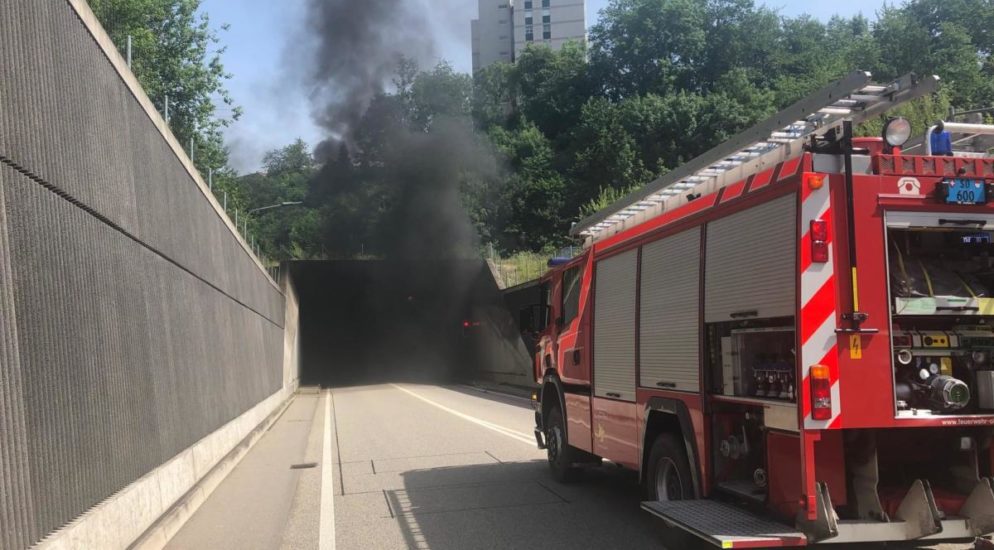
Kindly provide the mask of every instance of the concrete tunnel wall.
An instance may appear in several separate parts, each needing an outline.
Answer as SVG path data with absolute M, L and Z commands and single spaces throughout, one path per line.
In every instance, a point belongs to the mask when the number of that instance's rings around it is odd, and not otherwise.
M 0 227 L 0 548 L 23 548 L 42 541 L 49 546 L 114 548 L 129 545 L 287 397 L 295 384 L 296 319 L 288 318 L 285 297 L 232 225 L 82 0 L 5 0 L 0 3 Z
M 444 261 L 305 261 L 286 264 L 300 298 L 301 348 L 301 383 L 307 385 L 346 386 L 400 381 L 442 383 L 486 381 L 526 386 L 531 382 L 528 356 L 520 339 L 516 321 L 508 311 L 487 264 L 480 260 L 448 260 Z M 471 327 L 463 327 L 464 321 L 470 321 Z

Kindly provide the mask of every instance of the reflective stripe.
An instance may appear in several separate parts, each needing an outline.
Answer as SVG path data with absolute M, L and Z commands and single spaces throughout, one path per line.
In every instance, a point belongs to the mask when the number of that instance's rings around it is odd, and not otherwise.
M 838 353 L 836 329 L 837 325 L 835 264 L 833 259 L 834 245 L 830 232 L 828 244 L 829 252 L 827 263 L 816 263 L 804 260 L 810 258 L 809 251 L 801 249 L 802 262 L 799 331 L 801 339 L 801 352 L 799 358 L 804 374 L 798 394 L 803 396 L 804 429 L 823 429 L 840 426 L 840 386 L 838 376 Z M 823 186 L 817 189 L 804 188 L 802 192 L 801 221 L 799 246 L 809 248 L 811 244 L 810 233 L 811 222 L 815 220 L 825 220 L 832 231 L 830 182 L 826 180 Z M 814 364 L 823 364 L 829 367 L 829 377 L 831 385 L 832 413 L 830 420 L 817 421 L 812 418 L 809 369 Z

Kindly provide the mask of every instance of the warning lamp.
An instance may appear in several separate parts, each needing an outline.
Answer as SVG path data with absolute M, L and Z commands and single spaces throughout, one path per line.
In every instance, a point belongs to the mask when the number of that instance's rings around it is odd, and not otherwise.
M 811 415 L 814 420 L 830 420 L 832 417 L 832 408 L 831 385 L 829 373 L 829 367 L 822 365 L 815 365 L 810 368 L 809 374 L 812 405 Z
M 823 220 L 812 220 L 810 226 L 811 250 L 811 261 L 817 263 L 825 263 L 829 261 L 828 232 L 827 222 Z
M 883 137 L 885 142 L 892 147 L 901 147 L 910 139 L 912 131 L 912 127 L 909 121 L 902 117 L 898 117 L 889 119 L 885 124 L 883 130 Z
M 809 173 L 804 175 L 808 185 L 810 189 L 815 190 L 819 190 L 824 186 L 825 178 L 825 174 Z

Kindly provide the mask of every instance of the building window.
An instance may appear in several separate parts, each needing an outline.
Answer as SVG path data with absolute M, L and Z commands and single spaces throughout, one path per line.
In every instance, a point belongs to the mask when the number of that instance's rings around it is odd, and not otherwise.
M 532 9 L 533 5 L 533 4 L 532 0 L 525 0 L 524 3 L 524 9 L 528 10 Z
M 533 19 L 531 15 L 526 15 L 525 20 L 525 24 L 528 25 L 532 25 L 533 23 Z
M 548 24 L 551 23 L 551 16 L 547 14 L 545 15 L 543 15 L 543 22 L 544 24 Z
M 548 24 L 548 23 L 543 25 L 543 39 L 547 40 L 551 39 L 551 24 Z
M 549 8 L 550 6 L 550 0 L 542 0 L 542 7 L 545 8 Z M 526 2 L 526 4 L 530 4 L 532 2 Z
M 530 42 L 534 40 L 533 27 L 529 25 L 525 27 L 525 40 Z

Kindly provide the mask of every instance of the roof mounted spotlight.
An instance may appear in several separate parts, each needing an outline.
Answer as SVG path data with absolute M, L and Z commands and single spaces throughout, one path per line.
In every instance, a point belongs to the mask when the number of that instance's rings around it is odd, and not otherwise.
M 888 120 L 884 125 L 882 134 L 885 142 L 891 147 L 901 147 L 910 139 L 912 132 L 912 127 L 910 122 L 906 119 L 902 117 L 896 117 Z

